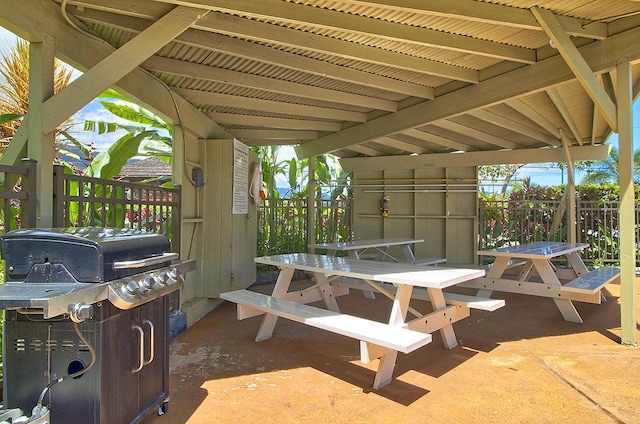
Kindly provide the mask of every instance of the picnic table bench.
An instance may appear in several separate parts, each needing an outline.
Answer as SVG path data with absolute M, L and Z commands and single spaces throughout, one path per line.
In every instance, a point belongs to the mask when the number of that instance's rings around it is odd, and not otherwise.
M 446 348 L 451 349 L 457 345 L 453 324 L 469 315 L 474 300 L 482 301 L 471 296 L 463 301 L 444 294 L 443 289 L 484 275 L 484 270 L 435 267 L 418 267 L 412 264 L 371 261 L 304 253 L 296 253 L 255 258 L 256 263 L 278 266 L 281 271 L 270 295 L 256 293 L 249 290 L 238 290 L 220 294 L 222 299 L 237 303 L 238 320 L 263 315 L 256 339 L 260 341 L 271 338 L 278 317 L 284 318 L 353 338 L 360 341 L 361 359 L 364 363 L 380 358 L 373 386 L 376 390 L 391 382 L 398 352 L 409 353 L 429 343 L 433 332 L 440 331 Z M 340 311 L 336 298 L 348 292 L 348 287 L 342 286 L 337 281 L 344 276 L 362 280 L 372 290 L 386 293 L 393 302 L 388 322 L 380 322 L 354 316 Z M 315 285 L 299 291 L 289 291 L 294 270 L 308 271 L 314 275 Z M 423 314 L 409 305 L 416 287 L 427 295 L 434 311 Z M 495 303 L 488 307 L 491 311 L 505 303 L 494 299 L 484 299 Z M 322 301 L 324 308 L 314 307 L 307 303 Z M 379 283 L 388 283 L 394 288 L 393 292 Z M 406 321 L 407 313 L 415 315 L 414 319 Z
M 499 291 L 524 294 L 549 298 L 553 299 L 564 320 L 582 324 L 582 318 L 575 307 L 573 301 L 599 304 L 606 299 L 601 292 L 605 285 L 619 279 L 619 269 L 614 267 L 603 267 L 589 270 L 578 253 L 589 245 L 584 243 L 554 242 L 533 242 L 517 245 L 512 245 L 494 249 L 477 251 L 479 255 L 495 257 L 495 261 L 487 270 L 486 276 L 467 282 L 464 286 L 479 289 L 478 296 L 489 297 L 493 291 Z M 566 259 L 568 267 L 558 267 L 552 261 L 562 257 Z M 515 269 L 515 275 L 506 272 Z M 517 267 L 511 267 L 515 262 Z

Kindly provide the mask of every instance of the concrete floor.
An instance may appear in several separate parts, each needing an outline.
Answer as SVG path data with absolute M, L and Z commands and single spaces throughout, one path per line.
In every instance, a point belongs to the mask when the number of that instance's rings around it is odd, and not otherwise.
M 579 303 L 577 307 L 585 324 L 564 322 L 551 299 L 496 293 L 493 297 L 506 299 L 506 307 L 494 312 L 473 311 L 470 317 L 454 325 L 460 345 L 449 351 L 445 349 L 437 332 L 432 343 L 407 355 L 398 355 L 393 382 L 380 390 L 371 389 L 377 361 L 366 365 L 359 362 L 359 343 L 354 340 L 283 319 L 279 320 L 272 339 L 258 343 L 254 341 L 261 318 L 236 321 L 234 304 L 225 303 L 174 339 L 170 346 L 170 410 L 163 416 L 147 416 L 142 424 L 207 423 L 573 423 L 640 423 L 640 349 L 620 345 L 620 324 L 619 285 L 609 285 L 605 291 L 608 302 L 598 305 Z M 358 290 L 337 300 L 343 312 L 381 318 L 389 313 L 390 301 L 380 298 L 375 300 L 365 299 Z M 269 292 L 270 286 L 258 286 L 255 290 Z M 417 302 L 413 306 L 426 311 L 426 305 Z

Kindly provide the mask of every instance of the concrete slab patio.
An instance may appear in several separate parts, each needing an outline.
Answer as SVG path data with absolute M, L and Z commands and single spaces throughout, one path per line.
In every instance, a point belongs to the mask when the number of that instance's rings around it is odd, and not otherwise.
M 377 363 L 365 364 L 359 363 L 359 345 L 355 340 L 282 319 L 278 323 L 272 339 L 258 343 L 254 341 L 261 318 L 236 321 L 235 304 L 225 303 L 173 340 L 170 347 L 170 399 L 168 412 L 163 416 L 147 416 L 143 424 L 208 423 L 571 423 L 640 423 L 640 349 L 620 345 L 619 286 L 610 284 L 604 291 L 608 302 L 598 305 L 577 303 L 585 324 L 565 322 L 551 300 L 519 295 L 495 294 L 506 301 L 506 307 L 494 312 L 473 311 L 470 317 L 454 325 L 460 345 L 451 351 L 444 349 L 440 336 L 436 333 L 432 343 L 407 355 L 398 355 L 393 382 L 380 390 L 371 389 Z M 358 290 L 337 300 L 342 310 L 372 318 L 388 315 L 391 302 L 385 299 L 365 299 Z M 256 290 L 270 293 L 271 286 L 257 286 Z M 427 303 L 415 302 L 414 307 L 425 309 Z

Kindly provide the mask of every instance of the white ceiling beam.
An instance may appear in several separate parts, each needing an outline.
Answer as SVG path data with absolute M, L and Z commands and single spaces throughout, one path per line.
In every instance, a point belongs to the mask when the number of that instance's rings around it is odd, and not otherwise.
M 514 149 L 520 147 L 518 144 L 508 141 L 495 135 L 483 132 L 478 130 L 456 122 L 448 120 L 440 120 L 430 124 L 474 139 L 506 149 Z
M 576 76 L 578 80 L 589 96 L 598 107 L 604 118 L 614 131 L 616 131 L 617 125 L 617 114 L 615 105 L 596 76 L 569 37 L 560 23 L 552 12 L 535 6 L 531 11 Z
M 336 122 L 296 119 L 283 118 L 259 116 L 245 115 L 229 113 L 212 112 L 206 114 L 212 119 L 221 124 L 256 127 L 288 129 L 321 131 L 332 132 L 339 131 L 342 125 L 338 122 Z
M 176 88 L 175 91 L 189 101 L 196 105 L 207 104 L 217 104 L 229 108 L 237 108 L 241 109 L 284 114 L 293 116 L 308 117 L 313 117 L 321 119 L 335 119 L 343 121 L 360 122 L 365 122 L 367 118 L 366 113 L 354 112 L 290 103 L 252 98 L 216 93 L 207 92 L 189 89 L 182 89 Z
M 430 152 L 424 148 L 414 144 L 408 142 L 402 141 L 392 137 L 381 137 L 373 140 L 373 142 L 407 152 L 411 153 L 424 154 Z
M 291 140 L 287 139 L 279 140 L 281 139 L 255 139 L 243 138 L 242 141 L 245 144 L 249 146 L 289 146 L 297 144 L 297 143 Z
M 544 129 L 556 139 L 555 143 L 552 145 L 558 146 L 560 145 L 559 141 L 560 137 L 559 129 L 550 121 L 534 109 L 519 99 L 509 99 L 504 102 L 512 108 Z
M 508 45 L 485 40 L 387 21 L 379 20 L 303 4 L 287 3 L 277 0 L 265 0 L 249 2 L 245 2 L 234 0 L 201 0 L 181 1 L 161 0 L 171 3 L 241 15 L 253 18 L 270 20 L 276 19 L 297 25 L 311 25 L 324 29 L 342 31 L 395 41 L 410 42 L 420 46 L 440 48 L 470 54 L 523 63 L 534 63 L 536 59 L 536 50 Z
M 389 67 L 466 82 L 475 83 L 479 82 L 479 71 L 460 67 L 438 62 L 425 58 L 416 57 L 364 45 L 359 45 L 354 49 L 354 43 L 277 26 L 270 24 L 227 15 L 220 13 L 210 13 L 198 22 L 197 28 L 211 32 L 252 39 L 257 41 L 275 44 L 296 49 L 306 49 L 352 60 L 356 60 Z
M 292 130 L 250 129 L 234 129 L 233 132 L 235 137 L 243 139 L 245 138 L 250 139 L 261 139 L 266 140 L 270 139 L 287 140 L 294 140 L 296 141 L 312 139 L 318 136 L 316 131 Z
M 43 108 L 43 129 L 47 132 L 51 132 L 74 113 L 95 98 L 107 88 L 114 84 L 133 70 L 142 62 L 196 22 L 208 13 L 200 9 L 177 7 L 164 16 L 144 31 L 86 72 L 44 103 Z
M 486 110 L 476 110 L 469 113 L 470 115 L 489 123 L 526 136 L 549 145 L 557 145 L 557 140 L 550 136 L 525 125 L 519 123 Z
M 549 87 L 575 80 L 575 76 L 561 56 L 557 55 L 531 65 L 527 65 L 501 75 L 438 97 L 403 109 L 395 113 L 389 114 L 300 145 L 296 149 L 297 157 L 302 158 L 332 152 L 363 141 L 403 132 L 408 128 L 414 128 L 474 110 L 494 105 L 511 98 L 515 98 L 534 93 Z M 601 72 L 616 66 L 617 58 L 625 57 L 630 61 L 640 60 L 640 28 L 634 28 L 627 31 L 610 37 L 604 40 L 588 44 L 579 49 L 582 55 L 595 72 Z
M 402 131 L 402 134 L 419 140 L 424 141 L 431 143 L 456 151 L 466 151 L 473 150 L 470 146 L 450 139 L 445 137 L 425 132 L 415 128 Z
M 389 92 L 428 99 L 436 97 L 434 88 L 357 70 L 274 49 L 251 42 L 241 40 L 225 35 L 191 29 L 176 37 L 174 41 L 237 57 L 244 58 L 322 77 L 349 83 L 357 84 Z M 89 22 L 101 23 L 128 31 L 142 31 L 149 25 L 148 21 L 138 18 L 119 15 L 89 9 L 88 7 L 80 11 L 74 11 L 76 15 Z M 140 9 L 143 5 L 137 5 L 135 10 Z M 144 6 L 148 7 L 146 2 Z
M 353 145 L 355 146 L 350 146 L 348 150 L 363 154 L 370 157 L 375 157 L 384 155 L 384 153 L 380 151 L 361 145 Z
M 262 90 L 274 93 L 285 94 L 305 98 L 325 101 L 335 103 L 394 112 L 398 110 L 397 102 L 349 93 L 325 89 L 304 84 L 290 82 L 262 76 L 247 74 L 200 64 L 187 62 L 163 57 L 154 56 L 143 62 L 142 67 L 150 71 L 201 79 L 207 81 L 218 82 Z
M 463 19 L 474 22 L 501 25 L 529 30 L 544 31 L 526 9 L 480 2 L 473 0 L 449 0 L 445 2 L 441 0 L 395 0 L 391 3 L 387 0 L 344 0 L 349 3 L 374 5 L 394 10 L 416 13 L 422 13 L 451 18 Z M 568 17 L 560 17 L 559 19 L 569 35 L 597 39 L 604 39 L 608 36 L 606 24 Z
M 579 145 L 583 145 L 583 139 L 577 126 L 571 116 L 571 114 L 564 103 L 561 97 L 555 88 L 550 88 L 546 90 L 548 95 L 562 116 L 565 122 Z M 566 137 L 566 133 L 562 136 Z
M 389 156 L 374 158 L 345 158 L 340 160 L 341 167 L 348 172 L 376 170 L 377 171 L 457 167 L 491 165 L 532 163 L 565 162 L 565 153 L 562 148 L 548 148 L 546 149 L 520 149 L 516 150 L 469 152 L 463 153 L 435 153 L 423 155 L 407 156 Z M 606 159 L 611 149 L 611 145 L 604 145 L 590 146 L 574 146 L 569 148 L 570 156 L 574 161 L 593 160 L 602 160 Z

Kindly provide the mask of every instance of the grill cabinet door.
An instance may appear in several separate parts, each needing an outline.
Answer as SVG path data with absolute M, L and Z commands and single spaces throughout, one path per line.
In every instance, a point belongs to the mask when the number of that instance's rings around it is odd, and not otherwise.
M 103 423 L 137 423 L 148 413 L 157 408 L 168 396 L 168 307 L 167 296 L 161 298 L 124 312 L 121 318 L 113 322 L 109 332 L 112 336 L 103 338 L 104 353 L 103 382 L 102 400 L 101 415 Z M 140 348 L 141 334 L 137 327 L 142 329 L 143 348 L 144 352 L 142 358 Z M 151 358 L 151 331 L 154 335 L 153 361 Z M 146 364 L 138 372 L 132 372 L 140 367 L 141 361 Z

